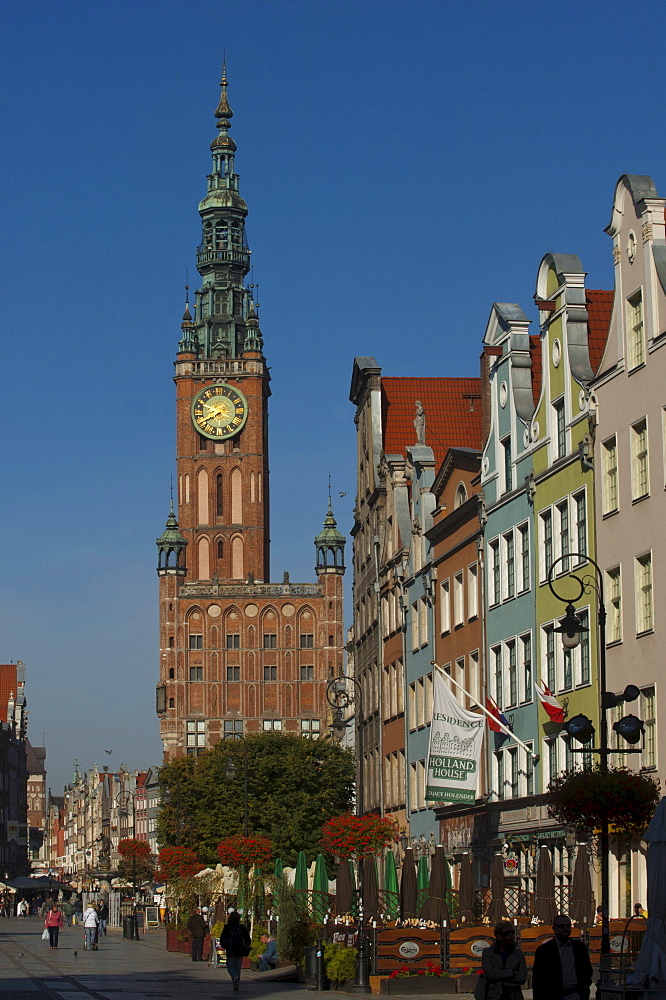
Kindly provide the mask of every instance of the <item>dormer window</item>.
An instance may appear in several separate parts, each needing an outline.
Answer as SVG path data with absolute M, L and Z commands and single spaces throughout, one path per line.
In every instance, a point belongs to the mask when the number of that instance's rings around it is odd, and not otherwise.
M 463 505 L 468 499 L 467 492 L 465 485 L 461 482 L 458 486 L 456 491 L 455 500 L 455 507 L 459 507 Z
M 645 347 L 643 313 L 642 294 L 641 290 L 627 300 L 627 324 L 629 371 L 645 363 Z

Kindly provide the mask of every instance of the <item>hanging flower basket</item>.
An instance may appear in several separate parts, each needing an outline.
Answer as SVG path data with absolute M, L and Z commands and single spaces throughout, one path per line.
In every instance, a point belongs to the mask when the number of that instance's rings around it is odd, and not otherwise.
M 604 820 L 608 820 L 610 832 L 625 838 L 641 839 L 659 801 L 659 781 L 650 775 L 634 772 L 624 768 L 610 768 L 606 773 L 597 765 L 593 768 L 561 775 L 549 784 L 550 801 L 548 809 L 549 815 L 563 824 L 574 827 L 580 833 L 587 834 L 598 830 Z
M 320 844 L 323 851 L 328 854 L 343 857 L 355 856 L 360 857 L 379 853 L 392 842 L 396 840 L 398 835 L 398 827 L 394 820 L 388 817 L 383 818 L 376 814 L 367 814 L 359 817 L 349 813 L 330 818 L 323 826 Z
M 191 877 L 202 871 L 205 866 L 199 862 L 195 852 L 189 848 L 177 846 L 167 846 L 160 849 L 158 857 L 159 868 L 158 877 L 169 881 L 175 878 L 184 878 Z
M 273 856 L 273 847 L 269 838 L 257 835 L 245 837 L 239 834 L 225 838 L 219 843 L 216 848 L 222 864 L 232 868 L 260 866 L 268 862 Z

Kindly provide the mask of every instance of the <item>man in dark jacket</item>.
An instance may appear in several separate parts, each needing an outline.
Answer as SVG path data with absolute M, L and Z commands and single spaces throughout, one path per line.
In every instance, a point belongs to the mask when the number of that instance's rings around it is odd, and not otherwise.
M 206 935 L 208 928 L 199 908 L 197 907 L 189 918 L 187 923 L 187 927 L 191 935 L 191 953 L 192 961 L 202 961 L 204 939 Z
M 536 948 L 533 970 L 532 985 L 534 1000 L 589 1000 L 593 972 L 588 951 L 582 941 L 571 939 L 571 919 L 567 916 L 559 913 L 553 924 L 554 938 Z

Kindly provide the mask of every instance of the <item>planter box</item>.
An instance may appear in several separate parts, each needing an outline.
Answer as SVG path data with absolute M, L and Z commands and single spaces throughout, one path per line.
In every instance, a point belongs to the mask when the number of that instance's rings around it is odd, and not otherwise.
M 372 994 L 377 994 L 381 992 L 381 984 L 384 980 L 388 978 L 387 976 L 376 976 L 370 975 L 369 980 Z
M 456 984 L 458 993 L 473 993 L 479 978 L 477 973 L 467 973 L 455 977 Z
M 456 977 L 422 976 L 410 976 L 382 979 L 380 986 L 380 990 L 382 994 L 396 995 L 439 994 L 451 995 L 457 993 Z

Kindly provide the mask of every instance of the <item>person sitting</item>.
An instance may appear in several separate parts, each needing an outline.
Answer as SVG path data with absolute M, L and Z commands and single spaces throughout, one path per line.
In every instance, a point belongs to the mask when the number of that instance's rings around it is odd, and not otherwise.
M 260 938 L 261 942 L 264 946 L 265 950 L 259 957 L 259 972 L 268 971 L 276 968 L 278 960 L 277 947 L 277 943 L 275 938 L 268 934 L 262 934 Z
M 634 909 L 633 914 L 634 918 L 647 918 L 648 915 L 646 910 L 642 906 L 641 902 L 634 903 Z

